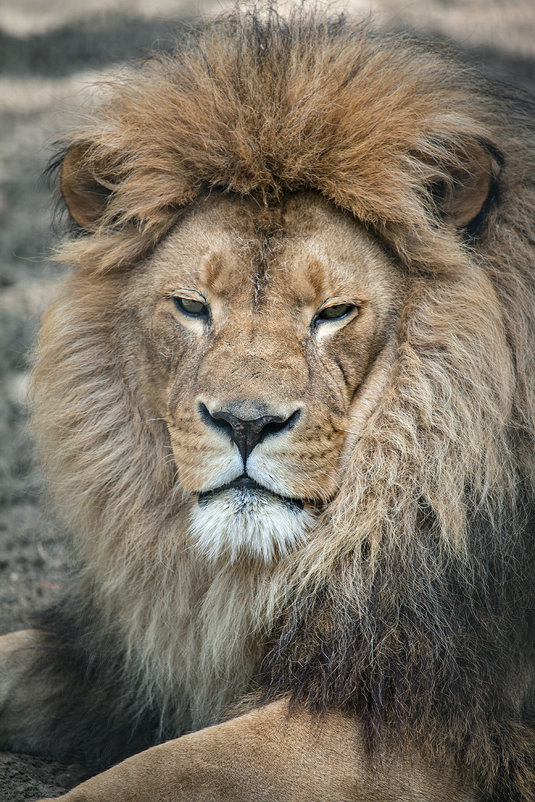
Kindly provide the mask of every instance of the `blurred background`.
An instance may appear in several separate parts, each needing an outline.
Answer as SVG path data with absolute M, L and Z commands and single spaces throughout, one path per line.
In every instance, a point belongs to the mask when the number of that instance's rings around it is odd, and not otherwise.
M 169 49 L 182 25 L 221 13 L 233 5 L 223 0 L 127 0 L 3 0 L 0 6 L 0 554 L 0 633 L 27 626 L 29 612 L 54 600 L 67 580 L 69 558 L 63 546 L 61 530 L 41 495 L 41 479 L 26 429 L 26 396 L 31 347 L 44 309 L 52 297 L 65 269 L 50 258 L 57 235 L 53 230 L 49 187 L 42 176 L 56 141 L 91 100 L 91 86 L 127 59 L 140 57 L 152 49 Z M 324 6 L 334 12 L 345 10 L 355 17 L 372 16 L 378 26 L 390 29 L 413 28 L 430 37 L 451 40 L 464 55 L 494 77 L 535 91 L 535 2 L 529 0 L 348 0 Z M 0 753 L 0 801 L 15 802 L 60 794 L 83 777 L 83 769 L 43 759 Z M 289 4 L 280 1 L 282 11 Z

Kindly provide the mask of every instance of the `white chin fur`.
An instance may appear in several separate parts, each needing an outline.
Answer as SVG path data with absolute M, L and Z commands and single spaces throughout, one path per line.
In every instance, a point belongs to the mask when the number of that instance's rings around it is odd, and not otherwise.
M 305 541 L 315 517 L 311 510 L 303 509 L 288 504 L 267 492 L 236 489 L 228 489 L 193 505 L 191 512 L 190 534 L 198 549 L 211 561 L 223 556 L 232 563 L 241 557 L 269 562 L 292 551 Z

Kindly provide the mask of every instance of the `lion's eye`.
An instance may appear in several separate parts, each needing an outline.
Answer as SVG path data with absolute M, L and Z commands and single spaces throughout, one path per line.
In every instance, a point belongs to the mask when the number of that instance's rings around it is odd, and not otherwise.
M 353 304 L 338 304 L 326 307 L 318 312 L 316 319 L 317 322 L 326 321 L 339 320 L 346 317 L 356 306 Z
M 199 300 L 196 300 L 189 298 L 173 296 L 173 300 L 177 308 L 183 313 L 191 317 L 204 318 L 208 317 L 208 305 Z

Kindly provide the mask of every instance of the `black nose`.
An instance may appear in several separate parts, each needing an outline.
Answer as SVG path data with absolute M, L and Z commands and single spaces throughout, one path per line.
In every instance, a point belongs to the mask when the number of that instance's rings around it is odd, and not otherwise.
M 206 423 L 226 432 L 233 442 L 237 445 L 245 465 L 248 457 L 252 451 L 266 436 L 275 434 L 292 428 L 300 415 L 300 410 L 295 410 L 290 416 L 272 415 L 265 415 L 255 419 L 247 420 L 238 417 L 223 409 L 210 412 L 204 403 L 200 403 L 199 407 L 201 416 Z

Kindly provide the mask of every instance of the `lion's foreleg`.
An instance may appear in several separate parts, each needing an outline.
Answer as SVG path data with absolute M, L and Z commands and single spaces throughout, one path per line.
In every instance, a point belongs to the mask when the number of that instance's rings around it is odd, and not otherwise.
M 33 674 L 32 669 L 37 654 L 41 649 L 42 635 L 38 630 L 28 629 L 0 636 L 0 748 L 23 751 L 40 751 L 40 743 L 41 737 L 37 723 L 39 710 L 50 691 L 43 676 Z
M 315 717 L 303 712 L 288 713 L 288 703 L 281 701 L 228 721 L 147 750 L 82 784 L 61 798 L 67 802 L 179 802 L 187 800 L 230 802 L 357 802 L 395 802 L 426 799 L 435 802 L 471 802 L 474 798 L 469 789 L 463 787 L 452 773 L 436 770 L 416 760 L 386 752 L 375 769 L 363 755 L 357 723 L 345 715 L 333 713 Z

